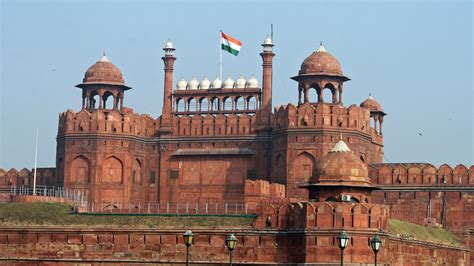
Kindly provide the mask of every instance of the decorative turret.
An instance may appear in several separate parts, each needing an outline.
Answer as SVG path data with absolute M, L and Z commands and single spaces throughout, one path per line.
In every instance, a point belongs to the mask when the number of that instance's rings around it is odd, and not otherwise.
M 309 180 L 309 184 L 304 186 L 310 191 L 310 199 L 321 201 L 339 201 L 362 202 L 369 202 L 370 192 L 375 189 L 370 180 L 368 173 L 368 168 L 366 164 L 350 150 L 346 143 L 341 139 L 335 145 L 331 151 L 320 159 L 314 167 L 313 174 Z
M 377 134 L 382 135 L 382 129 L 383 121 L 384 117 L 386 114 L 383 110 L 379 102 L 377 101 L 369 94 L 369 97 L 360 104 L 360 107 L 368 109 L 370 111 L 370 115 L 374 120 L 374 128 Z M 379 127 L 377 129 L 377 125 L 378 123 Z
M 84 82 L 75 86 L 83 90 L 82 97 L 82 108 L 87 109 L 106 109 L 121 110 L 123 106 L 124 91 L 131 89 L 131 87 L 126 86 L 121 72 L 115 65 L 111 63 L 104 53 L 101 59 L 87 69 L 83 79 Z M 111 96 L 113 100 L 111 105 L 106 104 Z
M 309 95 L 309 89 L 315 89 L 318 95 L 317 103 L 324 103 L 324 90 L 327 89 L 331 91 L 332 95 L 332 104 L 342 104 L 343 82 L 351 80 L 343 74 L 342 68 L 338 60 L 327 51 L 321 43 L 319 48 L 304 60 L 297 76 L 291 78 L 299 83 L 298 88 L 299 93 L 298 100 L 298 104 L 302 104 L 302 93 L 304 96 L 304 102 L 310 102 Z
M 171 132 L 171 123 L 172 101 L 173 74 L 173 68 L 175 60 L 174 53 L 175 49 L 171 40 L 168 40 L 163 49 L 165 53 L 165 56 L 161 58 L 164 62 L 164 69 L 165 73 L 164 84 L 164 92 L 162 113 L 161 132 Z
M 264 39 L 264 43 L 262 45 L 264 51 L 260 54 L 263 61 L 262 65 L 263 69 L 262 80 L 262 93 L 263 95 L 262 100 L 262 104 L 260 116 L 260 125 L 265 127 L 269 127 L 270 123 L 270 115 L 272 107 L 272 60 L 275 55 L 273 52 L 273 46 L 272 39 L 268 36 Z

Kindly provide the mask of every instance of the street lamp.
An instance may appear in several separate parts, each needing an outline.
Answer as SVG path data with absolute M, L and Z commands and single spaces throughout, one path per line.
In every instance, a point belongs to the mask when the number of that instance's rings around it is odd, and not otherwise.
M 226 245 L 230 252 L 230 264 L 228 265 L 232 265 L 232 259 L 233 251 L 235 248 L 237 244 L 237 238 L 233 235 L 235 234 L 230 234 L 225 241 Z
M 377 254 L 379 251 L 381 247 L 382 242 L 378 234 L 376 234 L 375 237 L 370 240 L 370 244 L 373 251 L 374 251 L 375 257 L 375 266 L 377 266 Z
M 191 230 L 187 230 L 183 235 L 185 246 L 186 244 L 186 266 L 190 265 L 189 264 L 189 247 L 192 245 L 193 241 L 194 235 Z
M 339 247 L 341 250 L 341 266 L 345 265 L 344 264 L 344 250 L 347 246 L 349 238 L 348 237 L 345 231 L 341 231 L 338 236 L 337 238 L 338 242 L 337 242 Z

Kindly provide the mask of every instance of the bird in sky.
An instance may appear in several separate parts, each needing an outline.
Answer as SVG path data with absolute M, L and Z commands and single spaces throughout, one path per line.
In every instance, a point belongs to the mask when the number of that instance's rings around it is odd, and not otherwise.
M 423 135 L 420 131 L 418 134 L 419 136 L 423 136 Z

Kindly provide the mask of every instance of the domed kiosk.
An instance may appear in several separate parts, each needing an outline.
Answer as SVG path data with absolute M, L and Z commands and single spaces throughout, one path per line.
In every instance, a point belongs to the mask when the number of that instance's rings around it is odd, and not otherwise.
M 380 135 L 382 135 L 382 129 L 383 121 L 384 117 L 386 114 L 383 110 L 379 102 L 377 101 L 369 94 L 369 97 L 360 104 L 360 107 L 367 109 L 370 111 L 370 117 L 374 119 L 374 124 L 375 132 Z M 377 128 L 377 124 L 379 125 Z
M 303 186 L 309 190 L 309 196 L 311 200 L 320 201 L 355 202 L 369 202 L 371 190 L 375 189 L 370 180 L 367 165 L 351 151 L 347 145 L 343 140 L 339 140 L 335 145 L 331 151 L 320 159 L 315 166 L 312 177 L 309 180 L 309 184 Z
M 83 82 L 75 86 L 83 90 L 82 97 L 83 101 L 82 104 L 82 108 L 91 109 L 105 109 L 120 110 L 122 109 L 124 94 L 125 91 L 131 89 L 131 87 L 125 85 L 122 73 L 113 63 L 111 63 L 104 53 L 101 59 L 87 69 L 84 76 Z M 113 99 L 110 105 L 107 104 L 110 96 Z
M 299 83 L 298 89 L 299 91 L 299 104 L 306 103 L 315 100 L 309 99 L 309 93 L 310 89 L 315 89 L 318 96 L 317 103 L 324 103 L 324 90 L 327 89 L 332 93 L 332 104 L 342 104 L 343 83 L 351 79 L 345 76 L 344 76 L 341 65 L 337 59 L 327 51 L 321 43 L 319 48 L 306 58 L 301 65 L 298 75 L 291 78 Z M 302 101 L 302 94 L 304 98 Z

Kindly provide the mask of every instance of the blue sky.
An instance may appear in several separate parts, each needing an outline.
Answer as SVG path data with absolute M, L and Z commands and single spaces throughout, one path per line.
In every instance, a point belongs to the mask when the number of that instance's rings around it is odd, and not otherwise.
M 134 88 L 125 94 L 124 105 L 140 113 L 147 113 L 156 118 L 161 114 L 163 78 L 162 48 L 169 37 L 176 47 L 175 82 L 182 76 L 189 81 L 194 76 L 201 80 L 205 74 L 211 79 L 219 73 L 219 29 L 244 42 L 242 50 L 238 57 L 224 54 L 224 76 L 230 75 L 235 79 L 241 74 L 248 78 L 253 73 L 261 80 L 260 45 L 274 23 L 275 48 L 273 106 L 297 101 L 297 85 L 289 77 L 296 75 L 302 61 L 318 47 L 321 40 L 329 52 L 339 59 L 345 74 L 353 79 L 345 84 L 344 105 L 359 104 L 371 93 L 382 105 L 387 114 L 384 124 L 385 162 L 428 162 L 439 165 L 445 162 L 454 166 L 459 163 L 471 165 L 474 161 L 473 148 L 473 34 L 472 21 L 473 5 L 471 1 L 438 2 L 400 1 L 385 2 L 375 1 L 303 1 L 296 3 L 288 1 L 227 1 L 223 3 L 211 1 L 9 1 L 0 1 L 1 17 L 0 122 L 0 167 L 32 168 L 34 161 L 35 126 L 39 125 L 39 166 L 54 166 L 58 114 L 68 109 L 79 110 L 81 105 L 81 92 L 75 85 L 81 82 L 85 70 L 99 59 L 104 50 L 111 61 L 120 68 L 128 85 Z

